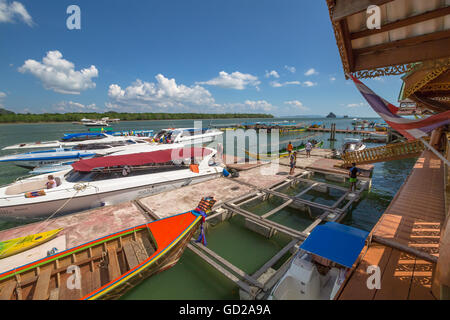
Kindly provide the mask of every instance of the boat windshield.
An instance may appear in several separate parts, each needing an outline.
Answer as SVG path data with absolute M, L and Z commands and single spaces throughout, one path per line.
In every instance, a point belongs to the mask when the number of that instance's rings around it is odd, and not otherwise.
M 65 180 L 72 183 L 98 181 L 136 176 L 159 173 L 164 172 L 187 169 L 189 168 L 188 165 L 182 163 L 176 164 L 169 162 L 170 163 L 165 163 L 132 167 L 125 166 L 105 168 L 103 169 L 97 169 L 90 172 L 81 172 L 73 170 L 66 174 Z

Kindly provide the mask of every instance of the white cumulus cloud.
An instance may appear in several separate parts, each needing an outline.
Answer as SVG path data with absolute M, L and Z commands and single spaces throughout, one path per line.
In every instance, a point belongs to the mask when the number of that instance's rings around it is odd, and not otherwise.
M 301 82 L 297 81 L 289 81 L 281 83 L 277 81 L 273 81 L 269 84 L 273 87 L 281 87 L 289 85 L 301 85 Z
M 63 59 L 63 55 L 59 51 L 55 50 L 56 51 L 49 51 L 41 62 L 31 59 L 26 60 L 23 66 L 18 69 L 19 72 L 24 73 L 30 73 L 42 81 L 44 88 L 60 93 L 69 94 L 80 94 L 81 91 L 88 89 L 95 88 L 96 84 L 92 80 L 92 78 L 98 77 L 98 70 L 93 64 L 88 68 L 76 71 L 73 63 L 67 60 Z
M 0 91 L 0 108 L 3 108 L 3 102 L 2 100 L 6 97 L 6 93 Z
M 289 66 L 285 65 L 284 68 L 289 71 L 289 72 L 294 73 L 296 72 L 296 68 L 292 66 Z
M 318 75 L 318 73 L 314 68 L 310 68 L 310 69 L 306 71 L 304 75 L 306 76 L 317 75 Z
M 206 89 L 198 85 L 189 87 L 182 84 L 178 85 L 174 79 L 169 79 L 161 74 L 155 76 L 156 82 L 146 82 L 138 79 L 129 86 L 123 89 L 117 84 L 111 84 L 109 87 L 108 95 L 111 100 L 106 106 L 110 108 L 131 107 L 137 108 L 142 111 L 150 111 L 163 110 L 167 112 L 185 110 L 191 110 L 194 106 L 198 111 L 200 107 L 215 106 L 215 101 L 210 92 Z
M 285 104 L 296 108 L 302 111 L 309 111 L 310 109 L 303 105 L 303 103 L 297 100 L 293 100 L 291 101 L 286 101 L 284 102 Z
M 98 107 L 94 104 L 85 105 L 77 102 L 69 101 L 62 101 L 52 107 L 54 110 L 60 112 L 94 112 L 98 110 Z
M 270 71 L 270 72 L 266 70 L 265 77 L 267 78 L 271 77 L 271 76 L 275 78 L 279 78 L 280 77 L 277 71 L 275 70 Z
M 238 71 L 229 74 L 224 71 L 219 72 L 219 76 L 210 80 L 202 82 L 196 82 L 196 84 L 200 84 L 216 86 L 232 89 L 241 90 L 245 89 L 248 86 L 252 86 L 257 87 L 260 83 L 258 77 L 250 74 L 245 74 Z
M 363 106 L 366 104 L 362 102 L 358 103 L 351 103 L 346 105 L 346 107 L 350 108 L 354 108 Z
M 316 82 L 306 81 L 301 84 L 305 87 L 312 87 L 317 85 L 317 84 Z
M 21 20 L 31 27 L 34 24 L 32 18 L 22 3 L 15 1 L 9 3 L 5 0 L 0 0 L 0 23 L 8 23 L 15 22 L 17 18 Z

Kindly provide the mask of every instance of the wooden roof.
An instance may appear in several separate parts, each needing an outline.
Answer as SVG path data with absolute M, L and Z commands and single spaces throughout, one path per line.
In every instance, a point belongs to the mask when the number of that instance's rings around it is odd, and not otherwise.
M 431 61 L 437 59 L 450 57 L 450 2 L 445 0 L 326 0 L 329 12 L 345 73 L 351 73 L 360 78 L 367 78 L 405 73 L 411 69 L 414 63 L 422 61 Z M 366 24 L 368 17 L 366 10 L 371 5 L 379 5 L 381 14 L 381 29 L 368 29 Z

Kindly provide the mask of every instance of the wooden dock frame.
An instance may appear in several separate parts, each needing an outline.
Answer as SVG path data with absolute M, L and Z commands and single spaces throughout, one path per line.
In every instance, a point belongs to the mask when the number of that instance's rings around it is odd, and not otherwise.
M 276 183 L 266 188 L 259 188 L 246 182 L 235 180 L 234 181 L 251 187 L 255 190 L 250 193 L 214 206 L 214 212 L 206 218 L 207 222 L 225 213 L 218 210 L 219 208 L 231 216 L 238 214 L 253 223 L 270 229 L 269 236 L 273 235 L 275 230 L 291 237 L 291 241 L 258 270 L 251 275 L 246 273 L 213 251 L 198 243 L 192 242 L 188 245 L 189 249 L 213 267 L 239 287 L 241 299 L 263 299 L 269 295 L 272 288 L 279 280 L 289 267 L 293 255 L 263 283 L 259 279 L 287 253 L 296 249 L 308 236 L 311 231 L 332 213 L 336 214 L 332 220 L 337 222 L 343 219 L 348 209 L 354 202 L 359 200 L 361 194 L 369 184 L 365 182 L 359 190 L 354 191 L 355 196 L 342 208 L 338 208 L 339 204 L 347 198 L 351 192 L 346 188 L 327 183 L 310 180 L 305 178 L 310 176 L 311 172 L 305 171 L 292 176 L 288 176 L 285 180 Z M 295 202 L 321 209 L 323 213 L 303 231 L 299 231 L 267 219 L 287 206 Z M 332 206 L 328 206 L 298 198 L 319 184 L 327 187 L 346 191 Z M 257 199 L 265 199 L 271 196 L 276 196 L 286 200 L 283 204 L 260 216 L 241 208 L 241 206 Z M 295 196 L 290 196 L 279 192 L 276 190 L 293 183 L 304 182 L 312 184 Z

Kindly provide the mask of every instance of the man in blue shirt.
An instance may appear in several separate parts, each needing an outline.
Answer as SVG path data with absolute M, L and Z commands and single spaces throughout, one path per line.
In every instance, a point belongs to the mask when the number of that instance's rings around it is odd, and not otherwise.
M 357 176 L 361 174 L 361 170 L 360 169 L 356 167 L 356 163 L 352 163 L 352 167 L 349 169 L 349 173 L 350 191 L 353 192 L 353 186 L 355 189 L 356 191 Z

